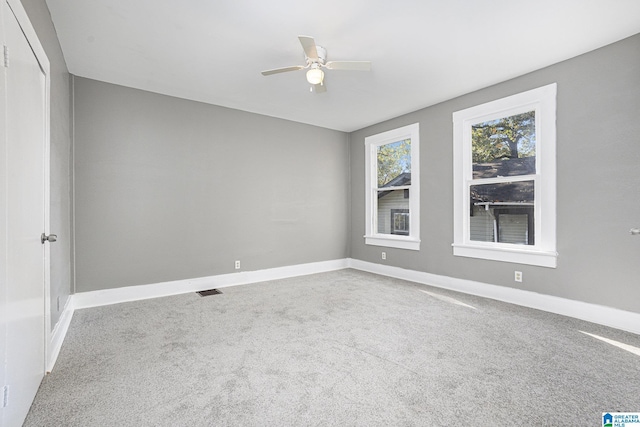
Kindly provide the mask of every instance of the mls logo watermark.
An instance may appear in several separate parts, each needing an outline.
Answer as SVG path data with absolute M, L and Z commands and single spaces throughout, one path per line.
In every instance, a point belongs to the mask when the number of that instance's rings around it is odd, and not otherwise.
M 602 427 L 640 427 L 640 412 L 608 412 L 602 414 Z

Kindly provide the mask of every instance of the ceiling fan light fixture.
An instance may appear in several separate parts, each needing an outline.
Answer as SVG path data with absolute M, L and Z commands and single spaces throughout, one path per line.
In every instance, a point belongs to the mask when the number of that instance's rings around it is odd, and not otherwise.
M 307 71 L 306 76 L 309 83 L 313 85 L 319 84 L 323 83 L 324 73 L 320 68 L 311 68 L 311 69 Z

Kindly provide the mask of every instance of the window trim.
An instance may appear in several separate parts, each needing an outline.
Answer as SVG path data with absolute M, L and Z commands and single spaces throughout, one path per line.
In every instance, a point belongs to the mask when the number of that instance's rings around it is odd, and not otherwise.
M 420 180 L 419 157 L 419 123 L 412 124 L 374 135 L 365 138 L 365 244 L 412 250 L 420 250 Z M 377 147 L 404 140 L 411 139 L 411 181 L 409 195 L 409 235 L 382 234 L 377 232 L 377 207 L 378 199 L 377 194 L 378 190 L 377 183 Z M 408 188 L 404 184 L 402 188 Z
M 454 191 L 454 230 L 453 255 L 458 256 L 533 265 L 553 268 L 557 267 L 556 236 L 556 102 L 557 84 L 553 83 L 542 87 L 458 111 L 453 113 Z M 469 183 L 473 181 L 471 139 L 471 125 L 524 112 L 535 110 L 536 122 L 536 173 L 534 177 L 534 197 L 535 201 L 534 214 L 534 245 L 520 245 L 505 243 L 483 242 L 470 240 L 470 217 Z M 530 174 L 522 177 L 511 177 L 513 181 L 532 179 Z

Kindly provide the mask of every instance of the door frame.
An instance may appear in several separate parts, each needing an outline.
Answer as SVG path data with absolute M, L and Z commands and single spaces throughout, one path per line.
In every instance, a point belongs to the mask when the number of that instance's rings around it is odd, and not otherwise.
M 5 45 L 4 22 L 4 12 L 13 13 L 25 36 L 38 62 L 45 77 L 44 116 L 44 133 L 43 137 L 44 151 L 43 165 L 44 169 L 44 212 L 43 231 L 46 235 L 51 234 L 50 225 L 50 63 L 43 47 L 38 38 L 36 33 L 20 0 L 4 0 L 8 8 L 0 7 L 0 14 L 2 29 L 2 44 Z M 44 345 L 43 366 L 45 372 L 49 372 L 52 365 L 50 360 L 51 344 L 51 331 L 50 272 L 50 245 L 45 244 L 43 260 L 44 272 L 44 304 L 43 311 Z M 6 93 L 4 89 L 6 82 L 6 69 L 2 63 L 2 83 L 3 87 L 1 103 L 2 122 L 6 121 Z M 6 149 L 8 143 L 6 131 L 0 137 L 2 141 L 2 147 Z M 6 241 L 4 240 L 2 250 L 5 256 L 7 251 Z M 6 272 L 3 272 L 3 281 L 7 287 Z M 9 66 L 11 66 L 11 54 L 9 50 Z M 3 202 L 5 213 L 7 206 Z M 6 305 L 6 299 L 1 302 Z M 3 353 L 3 366 L 5 361 Z

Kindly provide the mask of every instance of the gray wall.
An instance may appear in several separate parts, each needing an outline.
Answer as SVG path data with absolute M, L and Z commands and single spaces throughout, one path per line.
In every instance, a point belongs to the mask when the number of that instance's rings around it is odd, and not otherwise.
M 351 257 L 357 259 L 458 278 L 511 287 L 618 308 L 640 313 L 640 237 L 630 235 L 629 229 L 640 225 L 640 34 L 615 44 L 506 82 L 355 132 L 350 135 L 351 151 Z M 557 109 L 557 233 L 558 267 L 554 269 L 458 257 L 453 257 L 451 244 L 453 239 L 452 112 L 547 84 L 558 83 Z M 413 251 L 366 246 L 363 237 L 365 230 L 364 137 L 415 122 L 420 122 L 421 164 L 421 251 Z M 514 270 L 523 271 L 524 283 L 515 286 Z M 381 250 L 387 251 L 387 261 L 381 261 Z
M 74 76 L 76 216 L 76 288 L 78 292 L 208 276 L 234 272 L 234 260 L 241 260 L 242 270 L 253 270 L 344 258 L 347 254 L 349 184 L 348 135 L 344 133 L 123 87 Z
M 512 287 L 514 269 L 524 271 L 524 281 L 518 288 L 640 312 L 635 302 L 640 300 L 640 238 L 630 236 L 628 228 L 640 226 L 639 171 L 640 158 L 640 34 L 612 45 L 513 80 L 352 133 L 348 150 L 346 134 L 290 122 L 75 78 L 77 238 L 77 292 L 234 272 L 233 261 L 240 258 L 244 271 L 347 257 L 380 263 L 381 248 L 364 245 L 364 137 L 417 121 L 421 126 L 422 249 L 418 252 L 386 248 L 388 265 Z M 452 256 L 453 213 L 451 112 L 550 83 L 558 82 L 558 268 L 551 269 L 456 257 Z M 58 321 L 57 299 L 64 305 L 73 285 L 72 150 L 70 78 L 44 0 L 21 0 L 51 61 L 51 229 L 60 239 L 51 247 L 52 265 L 51 300 L 53 326 Z
M 72 161 L 71 110 L 70 77 L 49 12 L 44 0 L 21 0 L 26 11 L 50 62 L 51 96 L 50 109 L 51 113 L 50 132 L 51 153 L 50 172 L 51 197 L 50 224 L 51 232 L 58 236 L 58 242 L 50 245 L 51 267 L 51 326 L 54 327 L 73 288 L 72 261 L 73 242 L 72 223 Z M 58 308 L 58 298 L 60 303 Z

